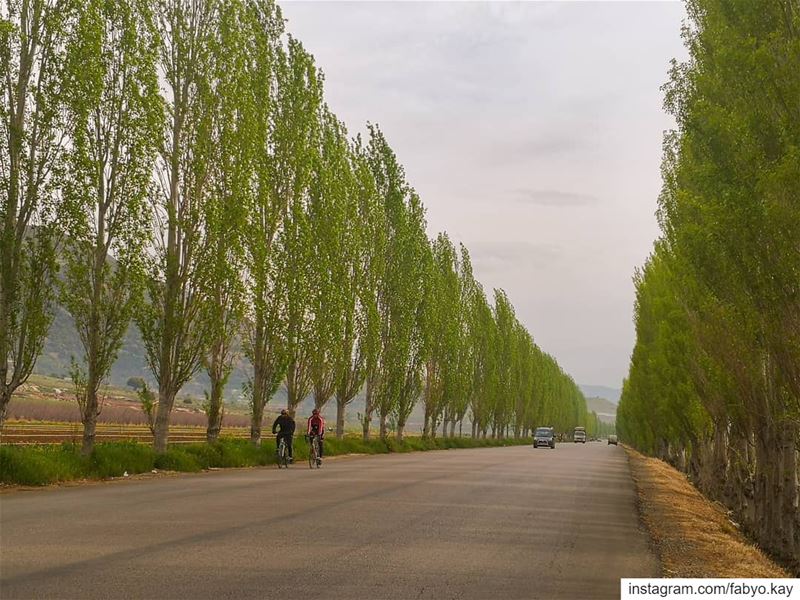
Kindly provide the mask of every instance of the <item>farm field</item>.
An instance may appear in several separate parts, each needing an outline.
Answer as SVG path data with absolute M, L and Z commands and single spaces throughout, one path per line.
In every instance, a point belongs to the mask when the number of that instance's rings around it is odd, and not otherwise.
M 72 382 L 63 379 L 34 375 L 16 392 L 9 405 L 7 422 L 0 433 L 0 443 L 60 443 L 66 441 L 80 440 L 82 433 L 79 410 L 72 391 Z M 97 441 L 133 440 L 140 441 L 152 441 L 146 418 L 134 390 L 114 387 L 108 387 L 103 390 L 104 398 L 102 411 L 98 417 Z M 205 440 L 206 415 L 203 411 L 201 400 L 187 396 L 178 396 L 171 418 L 171 441 L 179 442 L 200 441 Z M 226 409 L 223 425 L 223 435 L 234 437 L 248 437 L 250 418 L 243 408 L 237 405 L 229 405 Z M 276 413 L 268 411 L 263 422 L 270 424 Z
M 0 433 L 0 443 L 16 444 L 77 442 L 81 441 L 82 431 L 79 408 L 73 394 L 72 382 L 66 379 L 35 374 L 15 392 L 9 405 L 8 418 Z M 142 410 L 135 389 L 109 386 L 102 389 L 104 400 L 102 411 L 98 417 L 97 442 L 127 440 L 153 442 L 146 416 Z M 170 442 L 176 443 L 205 441 L 207 418 L 203 410 L 203 399 L 181 394 L 177 398 L 171 415 Z M 249 438 L 250 417 L 249 408 L 241 403 L 226 401 L 222 432 L 222 437 Z M 267 406 L 262 425 L 262 436 L 269 437 L 270 427 L 281 407 L 276 404 Z M 407 430 L 409 434 L 421 430 L 422 412 L 418 407 L 409 418 Z M 356 417 L 357 409 L 347 414 L 346 431 L 360 434 L 361 426 Z M 313 403 L 309 400 L 308 404 L 298 406 L 299 424 L 310 413 Z M 324 410 L 323 414 L 332 427 L 335 422 L 335 406 L 330 410 Z
M 0 433 L 0 444 L 54 444 L 68 442 L 80 443 L 82 439 L 82 424 L 77 422 L 13 421 L 8 421 Z M 96 442 L 125 441 L 152 442 L 152 435 L 147 425 L 128 423 L 98 423 L 96 433 Z M 206 430 L 204 426 L 192 425 L 172 425 L 169 440 L 173 444 L 202 442 L 206 440 Z M 222 431 L 222 437 L 249 438 L 249 427 L 225 427 Z

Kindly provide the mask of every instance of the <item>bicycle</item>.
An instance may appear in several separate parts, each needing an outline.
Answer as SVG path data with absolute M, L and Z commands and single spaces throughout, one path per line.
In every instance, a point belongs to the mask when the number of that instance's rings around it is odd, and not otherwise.
M 321 466 L 320 453 L 319 439 L 319 435 L 309 436 L 309 456 L 308 460 L 310 469 L 318 468 Z
M 281 436 L 277 449 L 277 460 L 278 468 L 288 468 L 290 463 L 288 449 L 285 439 Z

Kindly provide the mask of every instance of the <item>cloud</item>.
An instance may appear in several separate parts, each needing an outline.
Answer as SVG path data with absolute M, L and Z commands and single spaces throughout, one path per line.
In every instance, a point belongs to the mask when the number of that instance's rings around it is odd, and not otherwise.
M 515 198 L 518 202 L 540 206 L 553 207 L 576 207 L 592 205 L 599 203 L 600 199 L 594 195 L 551 189 L 518 189 L 514 191 Z
M 562 249 L 555 245 L 522 241 L 509 241 L 493 240 L 467 243 L 473 262 L 485 268 L 493 269 L 512 266 L 518 267 L 548 265 L 559 259 L 562 253 Z

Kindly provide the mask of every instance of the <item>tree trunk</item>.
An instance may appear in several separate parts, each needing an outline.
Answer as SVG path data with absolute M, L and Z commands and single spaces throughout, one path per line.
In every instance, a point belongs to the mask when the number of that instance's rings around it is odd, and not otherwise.
M 81 454 L 84 456 L 90 456 L 93 450 L 96 436 L 96 428 L 98 412 L 97 385 L 91 374 L 85 388 L 82 392 L 84 395 L 84 403 L 82 407 L 82 415 L 83 433 Z
M 97 412 L 97 398 L 96 393 L 90 393 L 87 389 L 86 408 L 87 413 L 93 411 L 94 418 L 86 419 L 83 420 L 83 433 L 81 454 L 88 457 L 92 453 L 94 446 L 96 434 Z
M 381 439 L 384 440 L 386 439 L 388 430 L 387 425 L 387 415 L 384 413 L 380 413 L 380 427 L 379 434 Z
M 450 424 L 450 428 L 449 437 L 454 439 L 455 435 L 455 429 L 456 421 L 451 419 Z
M 342 439 L 344 435 L 345 415 L 346 406 L 347 402 L 344 398 L 339 398 L 337 395 L 336 401 L 337 405 L 336 428 L 336 435 L 337 439 Z
M 478 434 L 477 421 L 473 418 L 471 425 L 471 437 L 476 440 Z
M 780 537 L 776 540 L 778 553 L 788 559 L 800 561 L 800 529 L 798 529 L 798 511 L 800 511 L 800 490 L 798 486 L 798 468 L 797 451 L 795 445 L 800 433 L 796 424 L 786 421 L 779 431 L 779 444 L 777 450 L 779 458 L 776 464 L 779 470 L 776 478 L 778 486 L 777 506 L 780 511 L 779 519 L 780 523 L 779 527 Z
M 2 430 L 3 425 L 6 419 L 8 406 L 10 401 L 11 393 L 11 386 L 7 386 L 1 383 L 3 389 L 0 389 L 0 430 Z
M 362 437 L 364 441 L 368 441 L 370 438 L 370 427 L 371 417 L 365 414 L 362 421 Z
M 166 452 L 168 443 L 169 425 L 170 416 L 176 393 L 165 386 L 160 386 L 159 393 L 159 399 L 154 427 L 154 448 L 156 452 L 160 454 Z
M 367 380 L 366 390 L 365 409 L 362 422 L 362 433 L 364 442 L 370 440 L 370 427 L 372 415 L 374 408 L 374 395 L 375 383 L 373 377 L 368 377 Z
M 398 423 L 397 427 L 396 438 L 398 442 L 402 442 L 403 440 L 404 430 L 405 424 L 403 423 Z
M 729 437 L 726 452 L 725 465 L 726 463 L 725 484 L 723 495 L 724 502 L 736 515 L 738 520 L 746 529 L 750 529 L 751 523 L 748 514 L 748 506 L 747 491 L 749 476 L 749 468 L 747 462 L 747 441 L 745 437 L 732 431 Z
M 715 434 L 713 442 L 713 452 L 712 457 L 713 465 L 711 474 L 713 490 L 711 498 L 720 501 L 724 500 L 723 490 L 724 491 L 727 468 L 727 455 L 728 433 L 727 422 L 723 421 L 715 424 Z
M 770 455 L 770 442 L 766 428 L 762 426 L 761 431 L 757 431 L 755 437 L 755 457 L 756 461 L 754 495 L 755 531 L 757 540 L 761 541 L 770 539 L 770 535 L 773 529 L 772 520 L 772 515 L 770 510 L 771 482 L 769 463 L 774 457 Z
M 263 406 L 258 406 L 254 405 L 251 417 L 251 425 L 250 440 L 255 445 L 260 445 L 261 441 L 261 431 L 264 408 Z
M 207 418 L 208 422 L 207 429 L 207 443 L 214 443 L 218 440 L 221 430 L 223 415 L 223 400 L 222 395 L 223 387 L 221 381 L 212 379 L 211 384 L 211 392 L 209 395 L 209 404 Z
M 261 443 L 261 432 L 264 410 L 266 402 L 264 399 L 265 392 L 261 383 L 263 374 L 259 371 L 263 368 L 262 358 L 258 352 L 254 364 L 254 375 L 252 387 L 251 422 L 250 440 L 253 445 L 259 446 Z

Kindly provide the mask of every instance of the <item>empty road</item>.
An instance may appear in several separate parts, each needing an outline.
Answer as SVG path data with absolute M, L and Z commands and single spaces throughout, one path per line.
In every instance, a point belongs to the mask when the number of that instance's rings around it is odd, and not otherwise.
M 0 598 L 300 598 L 497 599 L 618 598 L 620 577 L 658 577 L 659 567 L 638 524 L 634 488 L 623 449 L 598 443 L 564 444 L 554 450 L 519 447 L 463 450 L 331 459 L 320 470 L 310 471 L 304 463 L 283 472 L 271 467 L 8 493 L 0 496 Z

